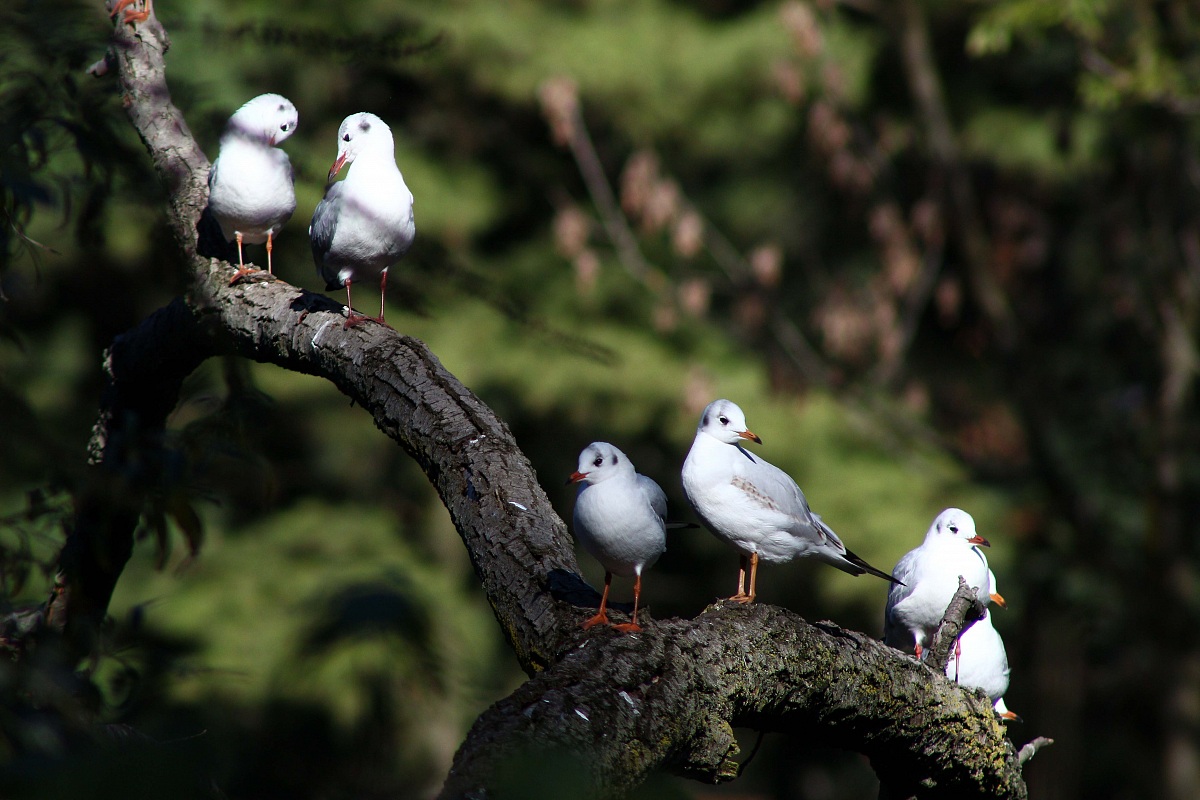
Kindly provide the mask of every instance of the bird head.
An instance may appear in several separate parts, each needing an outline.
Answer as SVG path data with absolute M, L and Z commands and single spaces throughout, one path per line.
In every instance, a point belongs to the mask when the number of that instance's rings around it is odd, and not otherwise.
M 238 137 L 263 142 L 270 146 L 274 146 L 289 138 L 298 126 L 298 112 L 290 100 L 278 94 L 268 93 L 253 98 L 238 109 L 230 119 L 226 131 L 226 135 L 232 134 Z
M 934 539 L 941 541 L 960 541 L 968 545 L 990 546 L 990 543 L 976 532 L 974 518 L 968 513 L 958 508 L 949 508 L 940 513 L 935 519 L 926 535 L 927 540 Z
M 761 444 L 761 437 L 748 430 L 744 413 L 736 404 L 729 400 L 719 399 L 709 404 L 703 412 L 697 429 L 697 433 L 705 433 L 727 444 L 738 445 L 743 439 Z
M 626 455 L 616 447 L 606 442 L 594 442 L 584 449 L 579 456 L 577 471 L 569 476 L 568 483 L 581 483 L 596 484 L 622 474 L 628 474 L 634 472 L 632 464 Z
M 338 138 L 338 156 L 328 172 L 328 181 L 332 182 L 344 167 L 351 164 L 365 152 L 376 152 L 385 153 L 394 160 L 394 142 L 390 127 L 377 116 L 368 112 L 358 112 L 345 118 L 339 127 Z

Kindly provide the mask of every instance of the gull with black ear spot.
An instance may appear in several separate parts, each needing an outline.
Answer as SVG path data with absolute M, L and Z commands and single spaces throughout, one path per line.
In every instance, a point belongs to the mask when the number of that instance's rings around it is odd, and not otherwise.
M 384 324 L 384 305 L 388 269 L 409 250 L 415 237 L 413 198 L 395 161 L 393 136 L 388 125 L 375 114 L 360 112 L 346 117 L 338 131 L 338 154 L 328 174 L 328 185 L 324 196 L 315 209 L 309 230 L 313 256 L 318 272 L 330 290 L 346 287 L 348 315 L 343 327 L 348 328 L 369 320 Z M 369 317 L 355 312 L 351 303 L 351 284 L 376 278 L 380 281 L 381 303 L 379 316 Z M 333 182 L 343 168 L 349 168 L 344 181 Z
M 1004 697 L 1009 685 L 1010 669 L 1003 640 L 994 627 L 990 608 L 985 610 L 983 617 L 970 624 L 959 636 L 959 656 L 947 663 L 946 672 L 947 677 L 968 688 L 983 690 L 992 702 L 996 712 L 1004 721 L 1019 721 L 1020 717 L 1005 706 Z M 1002 598 L 996 590 L 994 574 L 988 570 L 988 593 L 993 603 Z
M 923 651 L 929 644 L 958 588 L 960 575 L 975 590 L 979 602 L 986 605 L 990 598 L 988 561 L 978 546 L 989 546 L 989 542 L 977 533 L 974 519 L 969 513 L 957 508 L 949 508 L 942 511 L 931 524 L 921 545 L 905 554 L 896 565 L 893 573 L 904 583 L 890 589 L 885 611 L 884 642 L 905 652 L 912 648 L 917 659 L 921 659 Z M 956 660 L 961 654 L 960 644 L 956 643 Z
M 291 217 L 296 207 L 293 170 L 287 153 L 275 147 L 294 133 L 298 123 L 298 114 L 292 102 L 278 94 L 263 94 L 245 103 L 231 116 L 221 137 L 219 154 L 211 167 L 209 177 L 209 207 L 226 240 L 237 241 L 239 268 L 229 282 L 233 283 L 255 270 L 245 267 L 242 244 L 266 244 L 269 272 L 273 274 L 272 254 L 274 238 Z
M 731 401 L 722 399 L 711 402 L 702 414 L 694 440 L 681 471 L 685 494 L 706 527 L 741 553 L 737 594 L 728 599 L 746 604 L 756 598 L 756 576 L 759 559 L 778 563 L 800 557 L 814 557 L 852 575 L 869 573 L 896 583 L 895 577 L 873 567 L 847 549 L 835 532 L 811 509 L 796 482 L 782 470 L 744 449 L 741 444 L 750 441 L 761 444 L 760 437 L 748 429 L 743 411 Z M 749 570 L 749 592 L 746 588 L 747 566 Z
M 568 483 L 580 483 L 574 507 L 573 530 L 584 549 L 605 567 L 605 584 L 598 613 L 583 623 L 585 629 L 600 624 L 611 624 L 607 614 L 607 603 L 613 575 L 635 578 L 633 616 L 630 622 L 613 626 L 621 632 L 641 631 L 638 621 L 642 571 L 652 566 L 666 549 L 666 531 L 667 497 L 656 482 L 637 472 L 628 457 L 616 447 L 606 442 L 593 442 L 580 453 L 577 470 L 569 476 Z

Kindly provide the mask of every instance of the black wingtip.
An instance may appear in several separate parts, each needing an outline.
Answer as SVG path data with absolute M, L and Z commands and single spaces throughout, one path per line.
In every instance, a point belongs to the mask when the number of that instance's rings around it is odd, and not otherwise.
M 897 579 L 891 574 L 878 569 L 872 566 L 851 551 L 846 550 L 844 557 L 846 560 L 861 570 L 858 574 L 868 573 L 881 578 L 898 585 L 905 586 L 903 582 Z

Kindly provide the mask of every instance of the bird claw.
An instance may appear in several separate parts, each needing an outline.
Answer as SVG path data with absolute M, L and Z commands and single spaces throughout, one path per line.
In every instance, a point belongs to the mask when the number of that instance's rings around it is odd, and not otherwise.
M 726 599 L 729 600 L 727 601 L 742 604 L 748 604 L 753 602 L 755 598 L 755 595 L 748 594 L 741 592 Z
M 391 326 L 386 323 L 382 317 L 373 317 L 357 313 L 351 310 L 343 325 L 344 330 L 354 327 L 368 321 L 377 323 L 391 329 Z
M 611 624 L 609 619 L 606 613 L 602 612 L 590 618 L 582 624 L 582 628 L 586 630 L 600 624 Z
M 262 270 L 251 267 L 240 267 L 231 278 L 228 285 L 232 286 L 239 282 L 244 276 L 254 273 L 262 272 Z
M 131 24 L 143 22 L 147 20 L 150 14 L 152 5 L 152 0 L 144 0 L 145 6 L 140 10 L 130 10 L 126 11 L 122 21 L 125 24 Z M 110 15 L 111 18 L 114 18 L 129 6 L 139 5 L 143 0 L 119 0 L 114 7 Z
M 628 622 L 611 626 L 616 630 L 623 633 L 634 633 L 642 631 L 642 627 L 636 623 L 632 622 Z

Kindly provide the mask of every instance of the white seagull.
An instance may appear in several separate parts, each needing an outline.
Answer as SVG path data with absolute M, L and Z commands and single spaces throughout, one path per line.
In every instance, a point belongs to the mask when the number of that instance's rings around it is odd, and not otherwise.
M 1003 640 L 993 626 L 990 610 L 985 610 L 984 616 L 969 626 L 959 637 L 959 655 L 956 660 L 947 663 L 946 676 L 968 688 L 983 690 L 993 702 L 996 711 L 1004 720 L 1019 720 L 1018 715 L 1008 710 L 1002 698 L 1008 687 L 1010 671 Z M 989 594 L 991 598 L 1000 597 L 995 591 L 994 575 L 989 571 Z
M 344 329 L 370 319 L 384 325 L 384 302 L 388 269 L 408 251 L 415 237 L 413 198 L 395 161 L 393 137 L 389 126 L 373 113 L 360 112 L 346 117 L 338 131 L 338 155 L 328 174 L 329 186 L 314 212 L 309 230 L 314 261 L 328 291 L 346 287 L 348 315 Z M 377 278 L 381 281 L 381 305 L 379 317 L 367 317 L 354 311 L 350 297 L 351 283 Z M 352 164 L 344 181 L 333 183 L 340 170 Z
M 721 399 L 710 403 L 701 416 L 696 435 L 682 469 L 683 488 L 688 499 L 703 523 L 719 538 L 733 545 L 741 554 L 737 593 L 730 600 L 747 604 L 756 598 L 756 576 L 759 559 L 779 563 L 798 557 L 815 557 L 853 575 L 870 573 L 896 583 L 895 578 L 873 567 L 848 550 L 836 534 L 810 509 L 800 488 L 788 474 L 742 448 L 739 443 L 747 440 L 762 444 L 760 437 L 748 430 L 742 410 L 732 401 Z M 749 592 L 745 588 L 747 563 L 750 571 Z
M 901 650 L 913 649 L 918 660 L 930 642 L 958 588 L 958 580 L 961 575 L 969 585 L 977 589 L 978 599 L 986 605 L 989 598 L 989 570 L 986 558 L 976 545 L 989 546 L 987 540 L 977 534 L 974 521 L 970 514 L 957 508 L 949 508 L 939 514 L 929 528 L 921 545 L 905 554 L 896 565 L 893 573 L 901 583 L 891 586 L 885 611 L 884 642 Z
M 209 206 L 227 241 L 237 241 L 240 267 L 231 280 L 231 284 L 253 271 L 245 266 L 242 243 L 266 244 L 269 272 L 273 273 L 272 254 L 274 238 L 296 209 L 293 170 L 287 154 L 275 146 L 292 135 L 298 125 L 298 114 L 292 102 L 278 94 L 263 94 L 245 103 L 231 116 L 221 137 L 218 158 L 213 162 L 209 176 Z
M 662 489 L 652 479 L 637 473 L 627 456 L 615 446 L 605 442 L 594 442 L 580 453 L 577 471 L 570 475 L 568 482 L 581 484 L 576 497 L 573 518 L 574 533 L 583 546 L 605 569 L 605 584 L 598 613 L 583 624 L 585 629 L 601 623 L 610 624 L 606 611 L 611 582 L 614 574 L 625 577 L 634 576 L 634 608 L 631 622 L 613 626 L 619 631 L 630 632 L 641 630 L 637 620 L 643 570 L 652 566 L 666 549 L 665 526 L 667 499 Z

